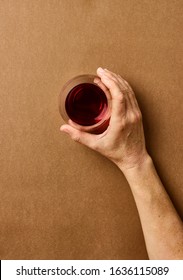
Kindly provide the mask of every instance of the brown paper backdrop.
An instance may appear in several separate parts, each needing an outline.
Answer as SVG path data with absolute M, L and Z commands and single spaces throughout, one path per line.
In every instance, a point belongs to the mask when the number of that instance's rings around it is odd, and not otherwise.
M 182 174 L 183 160 L 183 131 L 182 127 L 183 97 L 183 42 L 182 38 L 183 14 L 183 0 L 153 0 L 95 1 L 83 0 L 77 1 L 69 0 L 11 0 L 0 0 L 0 183 L 0 259 L 146 259 L 147 255 L 140 223 L 135 204 L 127 183 L 119 170 L 105 158 L 83 146 L 72 141 L 65 135 L 60 133 L 59 127 L 63 123 L 59 115 L 57 100 L 62 85 L 73 76 L 86 73 L 94 73 L 99 65 L 120 74 L 130 82 L 135 91 L 144 116 L 145 131 L 148 149 L 154 160 L 158 171 L 179 213 L 183 216 L 183 178 Z

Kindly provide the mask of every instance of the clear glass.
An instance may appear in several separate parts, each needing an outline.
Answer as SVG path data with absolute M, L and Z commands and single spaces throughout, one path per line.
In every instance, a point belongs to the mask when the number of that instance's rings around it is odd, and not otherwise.
M 109 123 L 111 111 L 111 99 L 109 91 L 107 90 L 104 92 L 93 80 L 98 76 L 88 74 L 77 76 L 69 80 L 63 87 L 59 96 L 59 110 L 62 117 L 67 124 L 70 118 L 73 121 L 69 124 L 80 130 L 92 133 L 97 134 L 104 132 L 107 128 Z

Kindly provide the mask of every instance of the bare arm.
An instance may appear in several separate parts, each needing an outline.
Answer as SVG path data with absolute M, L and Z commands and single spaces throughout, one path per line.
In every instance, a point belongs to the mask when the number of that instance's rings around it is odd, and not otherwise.
M 125 171 L 123 170 L 124 173 L 132 191 L 137 207 L 139 214 L 144 235 L 147 251 L 150 259 L 183 259 L 183 224 L 174 207 L 161 182 L 158 176 L 152 161 L 150 157 L 140 165 L 140 166 Z
M 84 132 L 78 130 L 72 126 L 72 120 L 69 124 L 61 126 L 61 131 L 68 133 L 72 139 L 85 145 L 99 152 L 108 158 L 116 164 L 124 174 L 128 182 L 135 200 L 139 214 L 145 239 L 148 254 L 150 259 L 183 259 L 183 224 L 162 184 L 154 166 L 151 158 L 146 151 L 142 119 L 141 113 L 133 91 L 129 84 L 120 76 L 107 70 L 100 69 L 96 70 L 99 77 L 95 81 L 103 90 L 111 94 L 112 104 L 112 111 L 109 126 L 105 132 L 99 135 L 94 135 Z

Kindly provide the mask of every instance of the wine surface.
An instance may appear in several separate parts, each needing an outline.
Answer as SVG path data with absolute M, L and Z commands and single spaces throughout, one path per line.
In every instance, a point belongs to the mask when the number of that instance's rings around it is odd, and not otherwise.
M 68 115 L 71 120 L 80 125 L 87 126 L 93 125 L 97 123 L 102 120 L 102 119 L 105 114 L 108 104 L 106 96 L 102 89 L 100 88 L 96 85 L 89 83 L 83 83 L 74 87 L 69 93 L 66 99 L 65 106 Z

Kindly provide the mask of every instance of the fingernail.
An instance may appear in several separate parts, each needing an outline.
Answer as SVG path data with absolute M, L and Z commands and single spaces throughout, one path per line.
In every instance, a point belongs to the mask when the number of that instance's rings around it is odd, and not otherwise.
M 103 68 L 99 67 L 98 70 L 99 73 L 103 74 L 105 72 Z
M 100 81 L 100 79 L 99 78 L 95 78 L 94 81 L 94 83 L 99 83 Z

